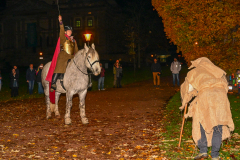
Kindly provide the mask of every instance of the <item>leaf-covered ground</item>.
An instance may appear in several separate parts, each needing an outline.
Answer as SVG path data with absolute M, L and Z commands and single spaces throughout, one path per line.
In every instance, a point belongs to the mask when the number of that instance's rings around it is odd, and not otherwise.
M 164 126 L 162 129 L 162 133 L 159 134 L 160 139 L 159 148 L 168 152 L 165 154 L 166 158 L 174 160 L 189 159 L 193 159 L 199 152 L 199 151 L 192 139 L 192 119 L 188 118 L 185 122 L 183 131 L 183 135 L 182 139 L 181 148 L 177 148 L 178 145 L 183 114 L 179 109 L 181 105 L 180 93 L 179 92 L 173 96 L 167 105 L 162 122 Z M 232 117 L 235 125 L 235 129 L 230 139 L 223 142 L 220 151 L 220 155 L 223 160 L 227 159 L 236 160 L 240 160 L 240 110 L 239 105 L 240 107 L 240 102 L 239 95 L 233 94 L 229 94 L 228 96 L 231 105 Z M 209 160 L 211 159 L 210 155 L 211 153 L 211 148 L 208 149 Z
M 158 136 L 164 127 L 162 121 L 167 102 L 176 92 L 177 88 L 170 87 L 171 81 L 171 77 L 161 78 L 161 88 L 154 88 L 151 81 L 145 81 L 132 84 L 119 89 L 108 89 L 105 91 L 98 91 L 88 92 L 86 100 L 86 114 L 89 120 L 89 124 L 84 126 L 81 122 L 78 104 L 79 100 L 76 95 L 73 99 L 73 106 L 71 112 L 72 125 L 64 125 L 64 118 L 66 98 L 63 94 L 60 99 L 59 106 L 61 117 L 60 119 L 53 118 L 46 121 L 46 111 L 44 98 L 40 98 L 24 100 L 1 102 L 0 107 L 0 159 L 93 159 L 122 159 L 165 159 L 166 150 L 161 150 L 159 147 L 161 137 Z

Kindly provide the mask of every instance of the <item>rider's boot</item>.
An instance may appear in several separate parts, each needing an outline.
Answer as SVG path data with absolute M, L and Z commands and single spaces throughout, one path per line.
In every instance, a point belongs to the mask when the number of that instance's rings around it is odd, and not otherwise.
M 61 73 L 59 76 L 60 82 L 63 89 L 66 90 L 63 83 L 64 73 Z
M 64 73 L 62 73 L 59 75 L 59 79 L 62 81 L 63 81 L 64 75 Z
M 56 91 L 56 82 L 58 78 L 59 74 L 58 73 L 54 73 L 52 77 L 51 89 L 50 90 L 52 93 L 55 89 Z

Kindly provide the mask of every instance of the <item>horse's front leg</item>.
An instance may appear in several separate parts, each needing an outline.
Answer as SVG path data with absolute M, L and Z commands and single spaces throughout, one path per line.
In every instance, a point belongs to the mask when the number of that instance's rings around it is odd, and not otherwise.
M 45 83 L 47 82 L 43 83 L 44 85 L 45 100 L 46 104 L 46 117 L 47 119 L 51 118 L 51 112 L 50 103 L 50 99 L 49 95 L 50 97 L 49 92 L 49 83 Z
M 72 103 L 73 93 L 69 92 L 67 92 L 66 95 L 66 106 L 65 121 L 66 126 L 67 125 L 71 124 L 70 111 L 71 111 Z
M 56 118 L 60 118 L 60 114 L 58 108 L 58 104 L 59 98 L 61 93 L 59 92 L 55 92 L 55 106 L 54 110 L 55 116 Z
M 81 119 L 83 124 L 88 124 L 89 123 L 85 113 L 85 98 L 87 93 L 87 89 L 82 92 L 78 93 L 79 95 L 79 102 L 80 100 L 79 104 L 80 112 Z

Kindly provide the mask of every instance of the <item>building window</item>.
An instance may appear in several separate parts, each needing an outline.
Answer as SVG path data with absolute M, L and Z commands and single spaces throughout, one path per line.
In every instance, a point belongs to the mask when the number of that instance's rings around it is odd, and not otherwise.
M 89 27 L 93 27 L 93 19 L 92 18 L 88 18 L 87 21 L 87 26 Z
M 81 19 L 79 18 L 78 17 L 75 21 L 75 27 L 81 27 Z

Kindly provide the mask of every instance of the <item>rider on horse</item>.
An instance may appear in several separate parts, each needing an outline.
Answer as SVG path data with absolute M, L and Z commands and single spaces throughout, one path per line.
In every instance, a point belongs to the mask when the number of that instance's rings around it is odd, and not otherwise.
M 72 32 L 72 27 L 68 26 L 65 26 L 65 28 L 62 21 L 62 17 L 60 14 L 58 18 L 59 19 L 60 29 L 60 51 L 58 55 L 57 60 L 56 66 L 54 72 L 52 76 L 51 91 L 57 90 L 56 89 L 56 82 L 58 78 L 63 79 L 63 76 L 66 70 L 67 65 L 68 61 L 74 57 L 74 54 L 78 52 L 78 47 L 75 39 L 73 39 Z

